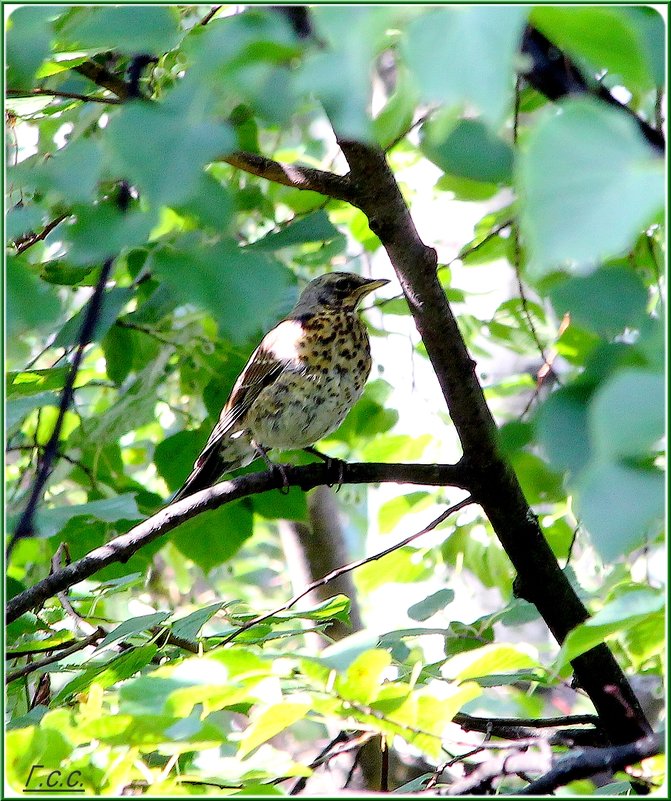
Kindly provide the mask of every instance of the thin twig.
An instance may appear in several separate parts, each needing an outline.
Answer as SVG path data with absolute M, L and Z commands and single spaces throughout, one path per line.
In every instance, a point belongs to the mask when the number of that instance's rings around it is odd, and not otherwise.
M 26 506 L 8 546 L 7 553 L 8 558 L 19 539 L 33 535 L 35 513 L 46 482 L 51 472 L 53 462 L 57 452 L 60 435 L 65 415 L 72 401 L 75 382 L 85 349 L 93 335 L 102 305 L 104 290 L 115 260 L 111 258 L 105 261 L 82 323 L 78 339 L 78 345 L 61 396 L 58 414 L 51 436 L 44 450 L 39 468 Z
M 99 628 L 83 640 L 79 641 L 73 645 L 41 660 L 29 663 L 18 669 L 7 674 L 6 679 L 6 685 L 19 678 L 24 677 L 42 668 L 80 651 L 101 639 L 106 635 L 103 629 Z
M 354 561 L 339 568 L 312 582 L 305 588 L 286 603 L 245 623 L 240 628 L 223 639 L 220 644 L 222 646 L 230 642 L 246 631 L 264 621 L 292 608 L 302 598 L 317 588 L 325 585 L 337 578 L 366 564 L 376 561 L 393 552 L 407 545 L 416 539 L 433 530 L 450 516 L 466 506 L 474 503 L 473 497 L 469 496 L 463 500 L 447 509 L 422 530 L 407 537 L 398 543 L 373 555 Z
M 306 490 L 325 484 L 355 484 L 384 482 L 422 484 L 429 486 L 451 486 L 468 489 L 468 464 L 440 465 L 368 463 L 329 465 L 314 463 L 300 467 L 283 466 L 284 477 L 276 470 L 247 474 L 231 480 L 224 481 L 167 506 L 126 533 L 118 536 L 106 544 L 93 550 L 76 562 L 51 575 L 9 600 L 6 608 L 8 624 L 27 611 L 38 606 L 57 593 L 93 575 L 107 565 L 127 561 L 137 551 L 196 515 L 253 494 L 281 488 L 286 478 L 287 484 Z
M 16 245 L 16 250 L 17 254 L 21 254 L 38 242 L 44 240 L 52 230 L 53 230 L 70 215 L 66 213 L 59 216 L 47 224 L 41 232 L 34 234 L 27 239 Z
M 29 89 L 31 90 L 15 89 L 7 89 L 7 95 L 14 97 L 19 97 L 23 98 L 37 96 L 42 96 L 78 100 L 108 104 L 119 104 L 123 101 L 117 98 L 107 98 L 96 96 L 92 96 L 79 93 L 59 91 L 40 88 Z
M 222 7 L 223 6 L 219 5 L 213 7 L 200 21 L 199 25 L 203 26 L 207 25 Z

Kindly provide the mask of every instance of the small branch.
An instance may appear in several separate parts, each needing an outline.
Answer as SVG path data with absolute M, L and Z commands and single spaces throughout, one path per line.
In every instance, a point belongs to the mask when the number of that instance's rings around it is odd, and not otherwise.
M 122 79 L 110 72 L 100 65 L 93 61 L 87 61 L 71 69 L 76 72 L 82 75 L 97 85 L 102 87 L 114 93 L 120 102 L 128 99 L 130 95 L 130 85 Z
M 25 665 L 23 667 L 6 674 L 6 685 L 17 679 L 24 677 L 38 670 L 86 648 L 104 637 L 106 632 L 99 628 L 84 639 L 67 648 L 61 650 L 57 653 L 38 661 L 32 662 Z
M 457 511 L 473 503 L 473 499 L 470 496 L 449 508 L 422 530 L 411 535 L 398 543 L 373 555 L 352 562 L 332 571 L 321 578 L 311 583 L 286 603 L 274 609 L 247 622 L 236 631 L 224 638 L 218 645 L 223 646 L 236 638 L 242 633 L 264 621 L 290 609 L 301 599 L 314 590 L 355 569 L 371 562 L 376 561 L 393 552 L 407 545 L 421 536 L 433 530 L 446 519 Z
M 541 777 L 517 793 L 521 795 L 532 795 L 549 794 L 572 781 L 588 778 L 603 771 L 617 771 L 642 760 L 664 752 L 664 742 L 661 734 L 642 738 L 632 743 L 597 749 L 585 749 L 573 752 L 558 760 L 554 766 Z
M 107 565 L 126 561 L 141 548 L 200 513 L 253 494 L 281 488 L 284 480 L 276 469 L 246 475 L 220 483 L 161 509 L 158 513 L 103 546 L 95 549 L 79 560 L 54 573 L 11 599 L 7 604 L 7 623 L 11 622 L 25 612 L 38 606 L 59 592 L 93 575 Z M 324 484 L 340 482 L 346 484 L 387 482 L 419 484 L 430 486 L 451 486 L 467 489 L 469 470 L 464 462 L 453 465 L 393 464 L 372 463 L 368 464 L 343 464 L 341 476 L 339 465 L 312 464 L 300 467 L 283 467 L 288 486 L 297 486 L 305 490 Z
M 34 523 L 33 519 L 41 496 L 52 469 L 52 464 L 58 450 L 58 444 L 65 414 L 71 404 L 74 392 L 74 385 L 85 349 L 92 337 L 101 310 L 105 285 L 111 272 L 114 261 L 111 257 L 104 264 L 84 317 L 78 338 L 78 345 L 61 396 L 58 414 L 50 439 L 44 449 L 41 461 L 28 502 L 8 546 L 7 558 L 20 538 L 33 536 Z
M 33 234 L 27 239 L 23 240 L 20 244 L 16 244 L 16 250 L 17 254 L 21 254 L 38 242 L 44 240 L 52 230 L 53 230 L 63 221 L 71 215 L 68 214 L 62 214 L 47 224 L 42 231 L 37 234 Z
M 45 89 L 43 88 L 34 88 L 29 90 L 15 89 L 7 89 L 7 95 L 14 97 L 19 97 L 23 98 L 37 96 L 49 96 L 57 98 L 72 99 L 107 104 L 119 104 L 123 101 L 117 98 L 107 98 L 76 93 Z
M 509 740 L 530 740 L 544 736 L 543 731 L 549 729 L 558 729 L 565 726 L 590 726 L 594 728 L 578 729 L 564 729 L 548 734 L 547 739 L 550 745 L 571 745 L 575 744 L 595 746 L 603 744 L 607 741 L 598 716 L 589 714 L 564 716 L 540 719 L 504 718 L 488 718 L 472 716 L 464 713 L 458 713 L 452 720 L 465 731 L 474 731 Z
M 199 25 L 204 26 L 208 24 L 223 6 L 219 5 L 213 7 L 200 21 Z
M 223 156 L 219 159 L 238 169 L 276 183 L 301 190 L 313 191 L 340 200 L 351 202 L 353 198 L 353 192 L 349 177 L 309 167 L 280 163 L 260 155 L 243 152 L 237 152 L 230 155 Z

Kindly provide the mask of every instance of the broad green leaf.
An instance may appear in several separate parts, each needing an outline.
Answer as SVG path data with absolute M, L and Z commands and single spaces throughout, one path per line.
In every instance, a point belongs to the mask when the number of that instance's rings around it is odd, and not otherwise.
M 209 605 L 171 622 L 170 628 L 174 636 L 183 639 L 194 641 L 202 628 L 224 605 L 223 601 Z
M 67 683 L 58 693 L 51 703 L 56 707 L 74 694 L 85 692 L 94 682 L 104 688 L 113 686 L 117 683 L 129 678 L 148 664 L 158 651 L 157 646 L 153 644 L 147 644 L 130 650 L 101 665 L 97 665 L 87 668 L 84 672 Z
M 408 608 L 408 616 L 412 619 L 418 621 L 424 621 L 429 619 L 435 614 L 443 609 L 454 600 L 455 594 L 453 590 L 449 589 L 442 589 L 428 596 L 420 602 L 414 604 Z
M 77 14 L 71 16 L 61 28 L 58 38 L 61 48 L 76 51 L 86 50 L 91 52 L 111 50 L 133 56 L 139 53 L 150 53 L 158 56 L 171 49 L 177 44 L 179 36 L 179 17 L 176 9 L 163 6 L 137 6 L 80 7 Z
M 249 250 L 254 249 L 275 251 L 290 246 L 314 242 L 325 242 L 344 235 L 330 222 L 328 215 L 325 211 L 319 210 L 299 219 L 292 221 L 278 231 L 270 233 L 248 246 Z
M 98 183 L 102 178 L 104 165 L 100 143 L 92 137 L 79 137 L 47 156 L 37 153 L 10 170 L 11 180 L 14 184 L 30 191 L 36 191 L 44 195 L 49 202 L 55 203 L 62 202 L 70 205 L 74 203 L 89 203 L 94 199 Z M 64 228 L 60 225 L 49 238 L 58 239 Z
M 586 469 L 576 487 L 576 509 L 578 517 L 590 536 L 593 544 L 604 562 L 609 563 L 643 545 L 659 533 L 664 512 L 664 498 L 665 478 L 662 470 L 638 468 L 622 463 L 606 462 L 597 464 Z
M 192 470 L 195 461 L 205 445 L 209 432 L 208 427 L 206 426 L 198 430 L 184 430 L 163 439 L 156 446 L 154 450 L 154 462 L 158 472 L 165 481 L 170 491 L 175 492 L 181 487 Z
M 28 90 L 32 88 L 36 71 L 49 54 L 49 49 L 52 37 L 51 21 L 61 12 L 63 7 L 57 6 L 35 6 L 25 5 L 14 9 L 9 17 L 6 32 L 7 84 L 7 88 Z
M 12 242 L 18 238 L 31 232 L 37 232 L 42 228 L 45 222 L 45 210 L 39 206 L 33 203 L 26 205 L 17 205 L 7 211 L 5 234 L 8 242 Z
M 105 357 L 106 371 L 108 376 L 115 384 L 120 385 L 131 372 L 133 365 L 133 346 L 134 340 L 132 331 L 120 325 L 112 325 L 102 339 L 101 344 Z
M 573 276 L 553 286 L 549 292 L 555 311 L 560 319 L 567 311 L 571 316 L 571 321 L 596 333 L 611 337 L 622 332 L 625 327 L 637 328 L 641 323 L 645 314 L 648 298 L 648 292 L 641 278 L 628 266 L 617 264 L 600 268 L 589 276 Z
M 557 470 L 570 470 L 576 473 L 588 463 L 590 456 L 590 446 L 588 426 L 588 404 L 591 392 L 583 386 L 562 387 L 547 398 L 538 412 L 536 419 L 539 440 L 552 466 Z
M 373 135 L 370 114 L 370 105 L 372 92 L 371 75 L 374 59 L 383 41 L 386 28 L 394 12 L 390 9 L 378 7 L 352 7 L 344 15 L 340 9 L 321 6 L 311 11 L 319 36 L 327 45 L 305 59 L 297 81 L 299 91 L 312 94 L 323 106 L 338 136 L 347 139 L 371 142 Z
M 630 88 L 648 89 L 655 85 L 650 72 L 641 31 L 631 18 L 625 13 L 625 9 L 609 6 L 561 7 L 540 5 L 533 8 L 531 18 L 533 24 L 559 48 L 575 57 L 588 59 L 596 69 L 605 68 L 611 73 L 621 76 Z
M 627 593 L 606 604 L 586 622 L 573 629 L 567 636 L 555 661 L 555 670 L 559 670 L 576 657 L 596 646 L 602 644 L 607 637 L 627 630 L 639 625 L 652 616 L 656 616 L 664 608 L 665 602 L 663 594 L 644 587 L 644 589 Z
M 449 679 L 461 682 L 470 679 L 484 677 L 493 674 L 512 672 L 522 669 L 537 668 L 539 664 L 537 658 L 530 653 L 530 647 L 515 646 L 503 643 L 497 643 L 453 656 L 442 665 L 441 674 Z
M 156 206 L 184 204 L 193 198 L 198 188 L 204 166 L 234 149 L 234 138 L 229 128 L 223 123 L 187 118 L 178 108 L 137 103 L 127 104 L 109 123 L 104 142 L 113 166 L 120 176 L 137 186 Z
M 118 714 L 104 716 L 86 722 L 82 727 L 82 733 L 89 737 L 111 746 L 141 746 L 147 750 L 156 750 L 159 746 L 171 753 L 191 752 L 211 748 L 220 747 L 225 740 L 224 732 L 209 721 L 202 721 L 196 716 L 185 718 L 178 718 L 165 715 L 130 715 Z
M 79 206 L 74 209 L 75 221 L 61 227 L 60 234 L 68 249 L 67 260 L 76 265 L 87 265 L 102 262 L 107 259 L 116 257 L 124 250 L 146 244 L 150 234 L 156 223 L 157 215 L 151 211 L 147 212 L 134 209 L 124 212 L 119 209 L 115 203 L 106 202 L 91 206 Z
M 571 262 L 585 269 L 604 257 L 621 253 L 632 246 L 638 233 L 662 210 L 664 199 L 663 159 L 654 157 L 635 123 L 625 115 L 593 100 L 571 100 L 561 103 L 560 113 L 548 114 L 531 132 L 519 159 L 518 183 L 522 207 L 522 229 L 528 242 L 530 261 L 528 268 L 531 276 L 538 278 Z
M 447 8 L 432 9 L 421 15 L 409 25 L 402 43 L 404 58 L 414 76 L 424 101 L 444 103 L 448 108 L 474 104 L 490 125 L 498 127 L 504 114 L 512 103 L 514 65 L 528 9 L 521 7 L 502 7 L 454 6 Z
M 270 329 L 289 310 L 295 298 L 294 276 L 286 267 L 269 255 L 249 252 L 239 248 L 233 241 L 226 241 L 209 248 L 200 248 L 189 252 L 162 248 L 152 254 L 151 264 L 180 299 L 210 310 L 219 325 L 219 334 L 239 344 Z
M 53 392 L 42 392 L 36 394 L 10 399 L 7 401 L 5 413 L 5 423 L 7 430 L 11 430 L 29 414 L 36 409 L 40 409 L 49 406 L 56 408 L 59 406 L 59 397 Z
M 101 649 L 114 643 L 150 629 L 159 625 L 171 614 L 168 612 L 157 612 L 151 614 L 143 615 L 132 618 L 121 623 L 108 633 L 98 645 L 96 649 Z
M 381 505 L 378 514 L 378 524 L 380 532 L 384 534 L 391 532 L 405 516 L 411 511 L 415 512 L 420 511 L 428 506 L 432 503 L 432 496 L 427 492 L 413 492 L 403 495 L 399 495 Z
M 6 284 L 7 332 L 10 339 L 20 337 L 30 329 L 37 330 L 53 326 L 60 313 L 61 303 L 54 289 L 36 277 L 28 264 L 20 257 L 9 256 L 6 263 Z
M 616 373 L 595 395 L 590 406 L 589 417 L 590 431 L 597 458 L 621 458 L 642 456 L 649 452 L 651 447 L 663 437 L 665 428 L 665 411 L 666 382 L 663 374 L 640 370 L 623 370 Z
M 224 505 L 215 510 L 205 512 L 185 522 L 169 535 L 171 539 L 182 554 L 196 563 L 205 573 L 229 560 L 253 533 L 253 515 L 249 503 L 237 502 Z
M 428 577 L 431 573 L 431 562 L 425 555 L 423 551 L 406 546 L 398 549 L 385 556 L 381 560 L 368 563 L 356 571 L 355 580 L 361 592 L 369 592 L 376 588 L 393 582 L 404 583 L 412 583 Z
M 423 126 L 421 148 L 423 153 L 446 173 L 463 178 L 488 183 L 508 183 L 512 180 L 513 154 L 512 148 L 505 142 L 496 136 L 480 121 L 468 119 L 458 121 L 445 137 L 430 121 Z
M 262 709 L 253 718 L 251 723 L 245 731 L 237 754 L 238 758 L 243 759 L 257 747 L 299 720 L 303 719 L 312 708 L 310 704 L 283 702 Z
M 129 287 L 114 287 L 104 292 L 102 302 L 92 334 L 91 341 L 96 341 L 104 336 L 114 324 L 122 310 L 133 295 L 133 289 Z M 53 347 L 68 348 L 77 343 L 83 321 L 89 307 L 90 300 L 63 325 L 53 342 Z
M 359 655 L 349 667 L 344 675 L 337 678 L 335 687 L 339 695 L 348 700 L 364 704 L 368 704 L 376 698 L 378 690 L 382 685 L 383 674 L 391 664 L 391 656 L 386 650 L 374 649 Z
M 42 537 L 48 537 L 55 536 L 71 520 L 77 517 L 84 517 L 111 522 L 119 520 L 140 520 L 143 516 L 138 510 L 134 494 L 126 493 L 112 498 L 97 500 L 82 504 L 39 509 L 36 516 L 37 529 Z
M 308 518 L 307 501 L 306 494 L 298 487 L 293 487 L 285 494 L 278 489 L 253 496 L 252 501 L 255 513 L 267 519 L 275 520 L 280 519 L 293 520 L 301 522 L 306 522 Z

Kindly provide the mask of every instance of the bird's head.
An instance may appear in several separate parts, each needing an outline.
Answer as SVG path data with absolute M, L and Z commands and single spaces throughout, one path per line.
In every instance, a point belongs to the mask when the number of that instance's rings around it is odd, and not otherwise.
M 344 272 L 332 272 L 313 279 L 304 289 L 291 315 L 296 317 L 302 314 L 311 314 L 325 310 L 354 311 L 360 300 L 372 291 L 388 283 L 388 279 L 368 279 L 355 274 Z

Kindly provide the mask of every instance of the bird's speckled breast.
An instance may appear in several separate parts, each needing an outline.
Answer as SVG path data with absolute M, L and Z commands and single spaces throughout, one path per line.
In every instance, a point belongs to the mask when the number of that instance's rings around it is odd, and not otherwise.
M 255 441 L 265 448 L 291 449 L 307 447 L 335 430 L 361 395 L 371 368 L 370 346 L 367 331 L 355 313 L 342 312 L 337 314 L 317 315 L 299 320 L 304 335 L 297 338 L 291 362 L 274 383 L 262 390 L 249 412 L 246 421 Z

